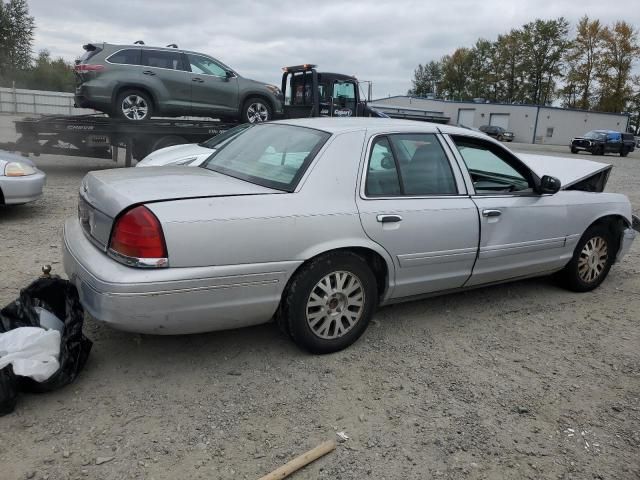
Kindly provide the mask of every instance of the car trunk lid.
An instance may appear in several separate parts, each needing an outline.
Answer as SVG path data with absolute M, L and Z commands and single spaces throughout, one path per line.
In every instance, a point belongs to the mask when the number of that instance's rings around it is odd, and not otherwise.
M 84 53 L 75 61 L 74 71 L 77 87 L 91 78 L 94 78 L 100 71 L 99 69 L 104 67 L 100 65 L 91 66 L 90 62 L 91 58 L 98 54 L 103 50 L 104 44 L 100 43 L 90 43 L 83 45 Z
M 144 168 L 114 169 L 90 172 L 84 178 L 81 184 L 78 216 L 84 230 L 95 244 L 105 249 L 108 244 L 113 220 L 123 211 L 134 205 L 156 202 L 172 201 L 185 199 L 228 196 L 277 194 L 283 192 L 254 184 L 202 168 L 192 167 L 150 167 Z

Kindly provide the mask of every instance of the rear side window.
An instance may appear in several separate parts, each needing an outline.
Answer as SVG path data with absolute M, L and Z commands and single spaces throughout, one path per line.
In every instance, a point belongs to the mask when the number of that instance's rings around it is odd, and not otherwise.
M 183 64 L 181 52 L 176 51 L 142 50 L 141 60 L 142 58 L 142 65 L 151 67 L 175 70 L 186 70 Z
M 450 163 L 440 143 L 434 134 L 396 134 L 376 139 L 372 147 L 365 188 L 366 194 L 372 196 L 396 196 L 400 195 L 413 196 L 453 195 L 458 193 L 457 187 Z
M 140 61 L 140 49 L 126 49 L 117 52 L 109 57 L 108 60 L 110 63 L 119 64 L 135 65 L 139 65 Z

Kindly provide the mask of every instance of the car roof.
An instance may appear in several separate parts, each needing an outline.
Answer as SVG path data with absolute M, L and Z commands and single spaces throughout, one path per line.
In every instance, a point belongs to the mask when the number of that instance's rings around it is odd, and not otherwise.
M 103 43 L 112 47 L 119 48 L 135 48 L 157 50 L 171 51 L 175 52 L 176 51 L 201 55 L 208 55 L 201 52 L 193 51 L 181 48 L 167 47 L 157 46 L 145 44 L 117 44 L 106 42 Z M 96 42 L 91 42 L 92 46 L 103 42 L 94 43 Z
M 417 128 L 428 126 L 432 128 L 435 127 L 444 133 L 468 135 L 475 135 L 477 132 L 464 128 L 432 122 L 417 121 L 398 119 L 379 118 L 373 117 L 339 118 L 332 117 L 314 117 L 316 118 L 293 119 L 273 121 L 269 123 L 280 124 L 294 125 L 322 130 L 331 133 L 340 133 L 349 131 L 371 129 L 369 128 L 382 129 L 390 129 L 390 130 L 407 128 L 410 131 L 416 131 Z M 485 135 L 476 135 L 484 139 Z

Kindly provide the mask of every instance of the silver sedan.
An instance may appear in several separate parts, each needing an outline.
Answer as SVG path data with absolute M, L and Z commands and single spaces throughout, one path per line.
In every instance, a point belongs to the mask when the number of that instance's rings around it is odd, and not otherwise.
M 46 175 L 35 166 L 29 159 L 13 154 L 4 151 L 0 151 L 0 204 L 11 205 L 22 204 L 37 200 L 42 194 L 46 179 Z
M 78 217 L 67 220 L 64 231 L 64 263 L 67 274 L 78 287 L 82 303 L 94 317 L 122 330 L 161 334 L 181 334 L 249 326 L 275 319 L 301 347 L 316 353 L 334 352 L 353 343 L 364 331 L 377 306 L 442 293 L 558 272 L 565 286 L 574 291 L 594 290 L 605 278 L 614 262 L 621 259 L 635 237 L 631 207 L 624 195 L 603 192 L 611 167 L 598 162 L 517 154 L 482 134 L 454 127 L 390 119 L 315 119 L 275 122 L 248 127 L 221 146 L 199 168 L 155 167 L 91 172 L 84 178 L 80 192 Z

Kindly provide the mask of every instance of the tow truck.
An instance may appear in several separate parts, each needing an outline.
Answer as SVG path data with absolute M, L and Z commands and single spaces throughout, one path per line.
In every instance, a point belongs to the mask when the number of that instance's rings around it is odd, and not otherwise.
M 338 73 L 318 72 L 314 64 L 304 64 L 293 66 L 283 67 L 283 72 L 281 89 L 285 98 L 284 113 L 285 118 L 330 117 L 379 117 L 388 118 L 387 115 L 372 108 L 368 104 L 371 100 L 371 89 L 372 85 L 370 81 L 359 81 L 356 77 Z M 367 100 L 362 99 L 360 90 L 363 83 L 367 88 Z
M 133 159 L 140 160 L 153 151 L 170 146 L 188 143 L 200 143 L 239 124 L 203 119 L 196 120 L 174 119 L 153 119 L 137 123 L 98 114 L 94 115 L 47 115 L 15 121 L 15 127 L 19 137 L 15 143 L 0 143 L 0 149 L 34 155 L 47 154 L 111 159 L 117 163 L 120 147 L 125 149 L 124 166 L 131 166 Z M 284 118 L 329 117 L 360 117 L 364 116 L 385 117 L 389 116 L 368 106 L 368 101 L 362 98 L 360 90 L 363 85 L 367 87 L 367 99 L 371 101 L 371 81 L 358 81 L 356 77 L 337 73 L 318 72 L 314 64 L 283 67 L 282 90 L 285 97 Z

